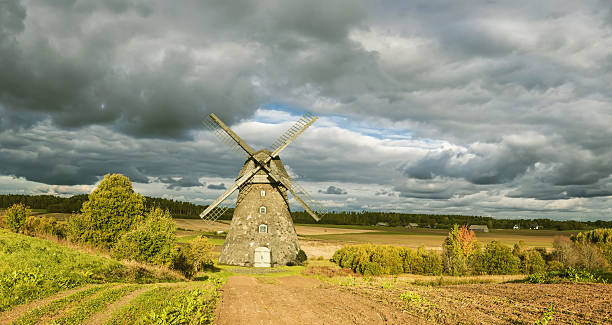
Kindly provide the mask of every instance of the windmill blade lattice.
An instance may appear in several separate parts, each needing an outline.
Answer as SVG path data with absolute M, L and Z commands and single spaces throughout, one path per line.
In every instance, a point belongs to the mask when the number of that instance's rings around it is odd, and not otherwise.
M 309 208 L 315 212 L 320 216 L 324 214 L 328 213 L 328 211 L 320 202 L 316 200 L 298 183 L 292 182 L 291 186 L 294 192 L 299 195 L 302 200 L 307 204 Z
M 217 205 L 213 210 L 201 218 L 208 224 L 212 224 L 213 223 L 221 217 L 230 209 L 229 206 L 227 206 Z
M 233 139 L 217 124 L 212 117 L 209 116 L 201 122 L 202 124 L 212 132 L 218 139 L 229 147 L 231 151 L 232 151 L 242 158 L 244 159 L 248 158 L 248 154 L 238 145 L 234 139 Z
M 227 199 L 217 206 L 207 214 L 201 217 L 206 223 L 211 224 L 213 223 L 226 214 L 230 208 L 230 205 L 227 204 L 228 200 Z M 249 183 L 243 183 L 239 188 L 239 194 L 236 200 L 236 205 L 238 205 L 251 190 L 253 185 Z
M 273 152 L 284 143 L 294 135 L 304 128 L 304 126 L 313 120 L 318 118 L 317 116 L 307 111 L 294 125 L 287 130 L 270 146 L 269 151 Z

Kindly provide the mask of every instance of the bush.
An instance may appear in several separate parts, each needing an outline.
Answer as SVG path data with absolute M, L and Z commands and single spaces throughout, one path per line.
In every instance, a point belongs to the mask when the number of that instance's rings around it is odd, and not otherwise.
M 60 238 L 66 238 L 66 229 L 65 225 L 58 223 L 55 218 L 51 217 L 37 216 L 30 216 L 26 218 L 23 228 L 25 234 L 32 236 L 54 236 Z
M 210 268 L 214 266 L 214 262 L 212 258 L 212 250 L 214 246 L 208 239 L 208 238 L 203 236 L 192 240 L 189 244 L 191 250 L 194 267 L 194 272 L 202 271 Z
M 485 249 L 481 256 L 481 259 L 479 263 L 482 267 L 483 272 L 489 274 L 513 274 L 518 273 L 520 263 L 520 259 L 512 254 L 510 247 L 504 245 L 500 242 L 494 240 L 487 244 Z
M 526 249 L 526 244 L 522 240 L 515 244 L 513 249 L 512 254 L 520 259 L 520 270 L 522 273 L 531 274 L 544 271 L 546 267 L 545 261 L 539 251 L 534 249 L 530 250 Z
M 585 232 L 581 232 L 575 235 L 573 235 L 569 238 L 574 242 L 579 242 L 583 243 L 587 242 L 595 244 L 599 244 L 612 243 L 612 228 L 600 228 Z
M 190 278 L 194 275 L 195 271 L 193 254 L 189 245 L 177 245 L 171 251 L 171 255 L 170 261 L 168 266 L 172 269 L 176 270 L 180 272 L 185 276 Z
M 397 246 L 386 245 L 382 245 L 362 244 L 364 245 L 348 245 L 335 252 L 331 260 L 343 268 L 349 268 L 355 272 L 367 275 L 380 275 L 406 273 L 425 274 L 432 274 L 437 275 L 442 273 L 442 261 L 440 255 L 434 251 L 429 251 L 422 248 L 416 251 Z
M 130 180 L 125 176 L 118 174 L 107 174 L 97 187 L 89 196 L 89 200 L 82 205 L 81 216 L 71 218 L 69 222 L 74 224 L 70 224 L 70 238 L 104 248 L 112 248 L 122 235 L 136 227 L 144 219 L 144 198 L 139 194 L 134 192 Z
M 422 259 L 422 274 L 429 275 L 441 275 L 443 270 L 442 257 L 436 252 L 432 250 L 426 250 L 423 248 L 419 248 L 416 255 Z
M 23 204 L 14 204 L 8 208 L 6 214 L 7 213 L 6 222 L 10 230 L 14 232 L 21 232 L 27 216 L 28 214 L 28 208 Z
M 303 265 L 307 260 L 308 258 L 306 254 L 303 250 L 300 249 L 298 252 L 297 257 L 296 255 L 296 260 L 299 265 Z
M 122 235 L 113 250 L 112 255 L 118 259 L 134 260 L 140 262 L 159 265 L 167 265 L 171 260 L 171 251 L 175 244 L 176 240 L 175 234 L 176 226 L 169 212 L 161 210 L 160 208 L 154 208 L 148 213 L 144 222 L 135 229 Z

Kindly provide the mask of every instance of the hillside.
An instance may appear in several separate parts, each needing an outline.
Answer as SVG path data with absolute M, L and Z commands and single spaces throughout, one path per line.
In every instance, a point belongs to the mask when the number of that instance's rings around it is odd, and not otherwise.
M 51 322 L 59 324 L 101 323 L 107 321 L 118 324 L 129 324 L 140 320 L 165 319 L 169 317 L 198 318 L 200 323 L 211 322 L 221 280 L 187 281 L 179 275 L 169 271 L 137 264 L 125 264 L 104 256 L 86 253 L 59 243 L 13 233 L 0 228 L 0 278 L 0 324 L 30 324 L 42 322 Z

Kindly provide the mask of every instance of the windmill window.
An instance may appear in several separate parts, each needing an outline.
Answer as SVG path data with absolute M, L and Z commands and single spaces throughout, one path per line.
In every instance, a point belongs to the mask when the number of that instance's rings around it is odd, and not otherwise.
M 260 214 L 265 214 L 266 212 L 266 208 L 265 206 L 261 206 L 259 209 Z
M 262 224 L 260 225 L 259 226 L 259 233 L 266 233 L 268 232 L 268 228 L 266 224 Z
M 264 196 L 265 198 L 266 192 L 265 190 L 261 190 L 261 195 L 263 198 Z

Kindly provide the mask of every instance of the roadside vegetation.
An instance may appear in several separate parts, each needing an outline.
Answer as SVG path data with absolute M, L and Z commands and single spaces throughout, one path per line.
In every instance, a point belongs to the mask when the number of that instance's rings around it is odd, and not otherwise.
M 220 287 L 225 277 L 201 275 L 214 265 L 211 254 L 213 246 L 206 237 L 197 237 L 186 243 L 178 244 L 175 233 L 176 226 L 169 211 L 154 207 L 147 210 L 143 197 L 133 191 L 131 183 L 126 177 L 116 174 L 106 176 L 83 204 L 79 214 L 74 214 L 65 222 L 59 222 L 52 217 L 34 215 L 24 204 L 12 204 L 0 219 L 0 270 L 0 315 L 10 315 L 11 308 L 46 298 L 49 302 L 20 312 L 17 318 L 11 318 L 15 324 L 53 323 L 58 324 L 78 324 L 108 319 L 107 310 L 113 311 L 114 323 L 169 324 L 212 324 Z M 167 291 L 162 302 L 148 304 L 147 297 L 160 297 L 143 294 Z M 133 314 L 128 313 L 141 307 L 132 304 L 131 300 L 144 301 L 148 310 Z M 123 322 L 127 315 L 133 322 Z M 112 307 L 119 303 L 126 308 Z M 185 281 L 199 275 L 195 281 Z
M 399 246 L 366 244 L 356 245 L 347 245 L 336 251 L 331 260 L 341 267 L 350 269 L 354 272 L 368 276 L 375 275 L 390 275 L 404 273 L 427 275 L 446 275 L 457 276 L 480 275 L 500 275 L 523 274 L 531 275 L 526 281 L 534 283 L 548 283 L 564 281 L 579 282 L 607 282 L 605 274 L 609 273 L 610 263 L 606 256 L 610 249 L 609 232 L 604 229 L 578 234 L 570 239 L 566 237 L 558 237 L 554 240 L 552 252 L 548 252 L 544 249 L 528 249 L 522 240 L 511 247 L 494 240 L 484 246 L 477 240 L 476 235 L 465 227 L 454 226 L 442 244 L 442 252 L 420 248 L 415 250 Z

